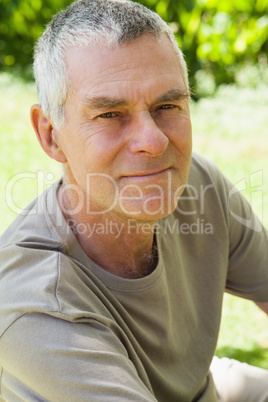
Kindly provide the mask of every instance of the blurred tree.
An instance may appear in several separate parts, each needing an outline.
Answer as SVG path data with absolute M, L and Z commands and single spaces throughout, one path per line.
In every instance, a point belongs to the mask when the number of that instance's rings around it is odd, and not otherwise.
M 214 0 L 137 0 L 141 3 L 160 14 L 171 26 L 188 62 L 191 85 L 194 87 L 204 79 L 210 77 L 211 83 L 211 90 L 219 84 L 233 82 L 241 66 L 255 64 L 267 68 L 268 42 L 268 0 L 226 0 L 222 1 Z M 34 43 L 53 14 L 70 4 L 73 0 L 0 0 L 0 70 L 12 70 L 28 77 L 32 60 L 32 52 Z
M 189 70 L 190 82 L 194 90 L 199 81 L 206 79 L 207 83 L 211 82 L 211 91 L 220 84 L 234 82 L 237 74 L 242 67 L 249 65 L 256 65 L 267 70 L 268 42 L 268 0 L 227 0 L 221 1 L 213 0 L 139 0 L 139 2 L 148 6 L 159 14 L 171 25 L 179 44 L 185 55 Z M 267 83 L 268 78 L 266 73 Z
M 27 78 L 31 78 L 31 71 L 32 57 L 34 44 L 40 35 L 46 25 L 54 14 L 59 10 L 65 7 L 73 1 L 71 0 L 0 0 L 0 71 L 11 71 L 19 74 Z

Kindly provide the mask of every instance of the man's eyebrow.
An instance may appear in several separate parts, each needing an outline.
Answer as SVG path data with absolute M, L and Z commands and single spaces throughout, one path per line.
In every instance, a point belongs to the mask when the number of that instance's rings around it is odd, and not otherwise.
M 120 99 L 111 97 L 101 96 L 96 96 L 94 97 L 84 97 L 82 101 L 82 104 L 86 107 L 92 109 L 97 109 L 110 108 L 122 106 L 125 106 L 127 103 L 125 99 Z
M 85 97 L 82 99 L 82 103 L 86 108 L 95 109 L 113 108 L 127 105 L 127 100 L 118 98 L 103 96 L 95 96 L 93 97 Z M 184 99 L 190 99 L 190 94 L 188 91 L 177 88 L 178 89 L 172 89 L 163 94 L 153 101 L 153 105 L 167 102 L 176 101 Z
M 156 99 L 153 103 L 154 104 L 158 104 L 168 102 L 176 101 L 185 99 L 189 99 L 190 97 L 191 96 L 189 91 L 180 89 L 178 88 L 174 88 L 165 93 Z

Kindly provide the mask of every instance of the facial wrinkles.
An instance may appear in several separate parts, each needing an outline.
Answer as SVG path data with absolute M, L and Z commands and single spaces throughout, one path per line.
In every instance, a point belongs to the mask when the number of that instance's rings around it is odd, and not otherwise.
M 94 69 L 91 68 L 90 76 L 89 77 L 86 68 L 83 73 L 77 74 L 78 69 L 73 68 L 68 70 L 69 80 L 73 83 L 73 87 L 74 91 L 78 93 L 86 87 L 87 87 L 89 91 L 98 90 L 98 86 L 107 84 L 112 83 L 117 83 L 134 80 L 138 79 L 138 77 L 134 79 L 130 77 L 133 75 L 135 76 L 137 75 L 137 71 L 140 67 L 139 65 L 130 67 L 121 63 L 115 64 L 106 67 L 105 63 L 101 62 L 101 63 L 96 62 L 94 65 Z M 122 76 L 126 77 L 126 79 L 122 79 Z
M 111 93 L 111 99 L 115 99 L 122 100 L 122 105 L 114 106 L 108 106 L 97 108 L 91 107 L 90 102 L 88 106 L 80 99 L 82 113 L 86 116 L 93 116 L 109 111 L 122 111 L 123 113 L 145 111 L 151 112 L 158 105 L 154 104 L 157 99 L 164 91 L 164 87 L 156 81 L 149 82 L 149 80 L 142 82 L 139 80 L 124 80 L 118 79 L 115 87 L 115 81 L 107 81 L 99 85 L 97 84 L 91 87 L 89 92 L 92 98 L 106 96 L 108 98 L 107 94 Z M 176 102 L 179 107 L 180 104 L 185 112 L 186 112 L 188 108 L 187 106 L 188 100 L 179 99 L 177 100 L 167 99 L 167 101 L 158 103 L 171 103 Z M 166 82 L 169 80 L 165 79 L 162 81 Z
M 78 137 L 77 139 L 83 147 L 88 149 L 90 154 L 91 145 L 94 143 L 101 154 L 103 151 L 103 143 L 102 138 L 105 142 L 107 147 L 115 149 L 115 155 L 118 149 L 120 151 L 121 147 L 127 139 L 129 133 L 128 130 L 129 128 L 127 123 L 131 122 L 131 117 L 124 119 L 124 125 L 121 119 L 118 125 L 118 129 L 116 130 L 109 128 L 109 119 L 105 120 L 103 124 L 98 121 L 95 122 L 88 117 L 85 116 L 79 123 Z M 146 115 L 150 112 L 147 105 L 144 105 L 144 101 L 142 100 L 136 102 L 134 110 L 127 110 L 128 113 L 137 120 L 138 119 L 141 125 L 147 119 L 153 117 Z M 145 156 L 136 156 L 132 156 L 132 161 L 140 165 L 146 165 L 151 164 L 150 158 L 146 158 Z M 137 89 L 134 85 L 131 89 L 133 93 L 131 97 L 139 100 L 139 93 Z M 179 118 L 180 119 L 182 118 L 188 121 L 190 120 L 189 115 L 186 110 L 183 116 L 181 112 Z M 174 131 L 173 127 L 177 124 L 173 120 L 168 127 L 168 130 Z M 154 159 L 157 165 L 163 157 Z M 101 135 L 105 137 L 100 138 Z
M 150 113 L 150 104 L 155 98 L 154 89 L 150 95 L 141 88 L 138 88 L 138 85 L 132 85 L 127 82 L 128 89 L 127 91 L 123 90 L 122 93 L 128 94 L 128 98 L 131 98 L 132 104 L 125 107 L 118 108 L 125 113 L 125 117 L 118 122 L 118 129 L 121 129 L 121 135 L 117 136 L 120 143 L 123 143 L 124 132 L 123 128 L 127 128 L 127 124 L 133 117 L 142 121 L 154 117 L 147 115 L 146 117 L 146 113 Z M 99 120 L 94 120 L 94 115 L 105 111 L 94 111 L 92 115 L 89 111 L 85 111 L 81 119 L 76 119 L 78 131 L 73 130 L 73 134 L 78 137 L 77 140 L 85 143 L 85 145 L 90 145 L 94 140 L 99 141 L 99 136 L 110 130 L 109 123 L 109 119 L 103 121 L 103 123 L 97 118 Z M 185 106 L 185 110 L 180 112 L 178 119 L 184 119 L 188 122 L 190 119 L 188 106 Z M 111 135 L 106 135 L 105 140 L 107 141 L 111 140 L 115 141 L 116 133 L 110 139 Z M 170 126 L 165 126 L 172 128 L 176 123 L 173 118 L 170 122 Z M 99 92 L 93 94 L 95 95 L 101 95 L 103 91 L 99 87 Z M 143 92 L 146 93 L 147 99 L 143 100 Z M 185 99 L 183 102 L 187 102 Z
M 128 74 L 128 71 L 122 69 L 122 73 L 117 71 L 113 75 L 109 74 L 105 75 L 99 75 L 90 80 L 88 91 L 90 94 L 98 96 L 107 93 L 107 90 L 110 88 L 115 91 L 126 93 L 123 89 L 132 91 L 140 89 L 141 93 L 138 95 L 139 97 L 146 93 L 151 86 L 151 92 L 156 91 L 156 85 L 160 88 L 163 87 L 162 91 L 167 87 L 169 82 L 170 82 L 173 88 L 174 85 L 180 86 L 182 90 L 186 90 L 185 89 L 183 82 L 180 78 L 177 71 L 171 72 L 163 71 L 153 75 L 147 73 L 149 71 L 141 70 L 138 75 L 137 71 L 135 71 L 135 74 Z M 150 104 L 151 100 L 148 100 L 147 104 Z M 132 85 L 133 89 L 130 89 Z M 155 94 L 153 98 L 156 96 Z
M 151 60 L 146 61 L 146 54 L 144 59 L 139 55 L 138 59 L 134 57 L 135 61 L 135 65 L 129 65 L 130 61 L 126 58 L 122 60 L 119 55 L 112 65 L 105 68 L 108 64 L 99 61 L 90 69 L 92 74 L 88 74 L 87 69 L 84 69 L 82 74 L 72 78 L 72 82 L 76 82 L 73 101 L 76 105 L 77 100 L 82 98 L 85 94 L 100 96 L 110 94 L 115 97 L 121 98 L 126 96 L 128 104 L 126 113 L 149 112 L 153 100 L 169 87 L 168 84 L 170 81 L 170 87 L 175 85 L 180 86 L 184 89 L 184 84 L 180 72 L 179 63 L 170 58 L 170 63 L 166 62 L 166 66 L 160 61 L 159 68 L 153 70 L 154 75 L 150 73 Z M 81 138 L 81 143 L 88 145 L 93 143 L 105 131 L 105 125 L 91 124 L 90 114 L 81 121 L 77 119 L 79 134 Z M 114 142 L 115 147 L 123 142 L 122 136 L 118 136 L 117 140 Z M 186 111 L 183 117 L 188 120 L 189 119 Z M 74 107 L 75 114 L 80 110 Z M 76 70 L 74 65 L 73 71 Z M 120 63 L 116 61 L 120 59 Z M 90 125 L 90 133 L 88 129 Z M 109 141 L 109 136 L 106 140 Z
M 106 95 L 112 90 L 112 95 L 121 98 L 120 94 L 127 95 L 127 101 L 132 108 L 136 106 L 137 102 L 144 99 L 144 105 L 139 106 L 140 110 L 144 110 L 150 106 L 152 100 L 155 96 L 154 92 L 159 85 L 159 91 L 162 85 L 170 81 L 173 86 L 176 81 L 184 90 L 184 84 L 179 72 L 181 71 L 177 59 L 173 66 L 160 66 L 156 72 L 153 68 L 153 74 L 150 74 L 150 67 L 152 68 L 151 60 L 147 62 L 142 59 L 136 64 L 129 66 L 129 59 L 125 62 L 120 61 L 120 63 L 116 62 L 111 66 L 105 68 L 106 64 L 97 60 L 89 76 L 85 68 L 82 74 L 72 77 L 72 82 L 76 82 L 74 92 L 79 100 L 85 94 L 89 94 L 97 96 Z M 70 73 L 75 72 L 75 67 Z
M 132 66 L 121 64 L 116 64 L 106 68 L 103 67 L 103 64 L 98 67 L 97 63 L 94 68 L 95 74 L 92 70 L 89 77 L 85 74 L 80 75 L 76 81 L 76 77 L 72 77 L 72 81 L 75 81 L 78 95 L 87 88 L 87 92 L 93 94 L 98 95 L 107 91 L 107 87 L 115 85 L 119 88 L 123 85 L 133 84 L 134 87 L 141 86 L 143 83 L 146 87 L 146 82 L 152 81 L 160 83 L 161 82 L 178 81 L 183 90 L 185 87 L 182 79 L 180 75 L 179 65 L 173 67 L 169 66 L 166 68 L 162 66 L 151 74 L 150 69 L 150 65 L 145 64 L 145 65 L 140 64 Z
M 141 52 L 137 52 L 134 47 L 134 53 L 130 48 L 128 54 L 120 54 L 120 48 L 115 49 L 115 51 L 119 50 L 118 57 L 114 58 L 113 57 L 114 50 L 106 47 L 102 52 L 100 48 L 98 53 L 93 55 L 94 61 L 94 67 L 95 72 L 91 70 L 91 79 L 93 80 L 98 77 L 101 79 L 107 76 L 121 75 L 122 73 L 127 74 L 132 74 L 137 75 L 141 69 L 148 72 L 149 76 L 153 72 L 155 75 L 157 66 L 153 65 L 150 58 L 147 59 L 147 50 L 145 49 Z M 178 72 L 181 76 L 180 65 L 175 55 L 173 59 L 168 67 L 169 70 L 173 65 L 176 72 Z M 87 58 L 83 61 L 83 54 L 79 53 L 75 59 L 78 66 L 83 62 L 86 66 L 89 61 Z M 73 61 L 72 52 L 69 53 L 71 58 L 68 64 L 68 56 L 67 59 L 67 65 L 73 66 Z M 71 74 L 75 74 L 76 70 L 76 63 L 73 67 L 68 69 Z M 108 61 L 112 65 L 103 64 L 103 59 Z M 160 73 L 163 66 L 161 62 L 158 69 Z M 79 74 L 77 78 L 82 77 Z

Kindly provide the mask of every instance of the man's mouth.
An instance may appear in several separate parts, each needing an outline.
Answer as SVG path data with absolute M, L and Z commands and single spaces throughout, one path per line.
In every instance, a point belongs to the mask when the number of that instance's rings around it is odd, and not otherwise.
M 160 170 L 152 170 L 154 171 L 146 170 L 135 173 L 122 176 L 122 178 L 131 179 L 135 179 L 140 180 L 138 179 L 153 178 L 157 178 L 157 177 L 165 174 L 171 171 L 171 170 L 170 166 L 169 168 L 165 168 Z

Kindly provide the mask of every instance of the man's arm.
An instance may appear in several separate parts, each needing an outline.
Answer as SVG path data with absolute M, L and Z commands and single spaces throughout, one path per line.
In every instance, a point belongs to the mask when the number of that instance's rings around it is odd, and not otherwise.
M 255 302 L 256 305 L 268 315 L 268 302 Z
M 101 323 L 95 320 L 88 322 L 70 322 L 44 314 L 26 314 L 11 325 L 0 339 L 0 370 L 3 366 L 0 391 L 0 397 L 7 401 L 18 400 L 41 400 L 63 402 L 71 402 L 75 401 L 86 402 L 113 402 L 125 401 L 138 402 L 156 402 L 155 398 L 141 380 L 122 343 L 112 331 Z

